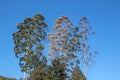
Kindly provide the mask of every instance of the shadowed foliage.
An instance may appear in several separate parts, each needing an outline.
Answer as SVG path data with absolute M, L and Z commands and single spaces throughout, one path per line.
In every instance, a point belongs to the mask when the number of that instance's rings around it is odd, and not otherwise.
M 78 66 L 74 67 L 72 74 L 72 80 L 86 80 L 85 76 L 83 74 Z

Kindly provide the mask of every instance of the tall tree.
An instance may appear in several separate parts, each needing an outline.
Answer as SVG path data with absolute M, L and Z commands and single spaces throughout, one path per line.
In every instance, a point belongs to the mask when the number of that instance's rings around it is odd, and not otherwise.
M 47 26 L 45 22 L 44 21 L 44 17 L 42 15 L 38 14 L 37 14 L 33 17 L 35 18 L 27 18 L 23 21 L 25 22 L 20 23 L 17 27 L 18 31 L 14 33 L 13 32 L 13 37 L 15 46 L 14 49 L 16 57 L 19 58 L 19 64 L 21 68 L 22 71 L 26 73 L 26 75 L 28 74 L 37 66 L 41 59 L 43 55 L 42 52 L 44 49 L 43 43 L 42 43 L 46 38 L 46 28 Z
M 73 32 L 73 25 L 71 21 L 68 17 L 64 16 L 63 16 L 59 18 L 55 21 L 55 26 L 53 28 L 53 32 L 50 33 L 49 36 L 50 43 L 51 47 L 51 51 L 49 51 L 49 55 L 51 55 L 53 60 L 57 57 L 61 58 L 60 59 L 60 63 L 64 63 L 66 66 L 67 67 L 66 72 L 68 72 L 69 78 L 71 78 L 70 73 L 73 66 L 74 68 L 74 66 L 76 62 L 78 63 L 80 62 L 76 59 L 77 57 L 75 54 L 77 49 L 79 49 L 78 46 L 78 44 L 76 47 L 75 43 L 76 45 L 77 43 L 77 39 L 74 37 Z
M 80 51 L 83 62 L 84 68 L 84 74 L 86 78 L 87 69 L 88 67 L 89 66 L 93 63 L 95 62 L 95 58 L 97 53 L 95 50 L 94 52 L 90 50 L 90 45 L 88 45 L 88 41 L 90 37 L 90 35 L 95 34 L 95 32 L 91 31 L 92 27 L 90 26 L 89 22 L 86 17 L 82 17 L 84 18 L 81 18 L 79 24 L 81 25 L 78 27 L 76 27 L 77 31 L 77 36 L 81 36 L 83 38 L 80 38 L 81 44 L 81 51 Z

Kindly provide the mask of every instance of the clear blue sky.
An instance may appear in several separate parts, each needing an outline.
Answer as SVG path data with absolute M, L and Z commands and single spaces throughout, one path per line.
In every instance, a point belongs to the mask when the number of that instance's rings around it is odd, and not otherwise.
M 12 33 L 17 31 L 16 27 L 18 23 L 22 22 L 26 17 L 33 17 L 36 13 L 40 13 L 44 15 L 47 23 L 47 24 L 51 25 L 49 27 L 53 26 L 55 19 L 63 15 L 67 15 L 76 25 L 81 17 L 86 16 L 94 28 L 93 30 L 97 33 L 93 36 L 90 41 L 92 48 L 93 49 L 98 51 L 99 53 L 95 67 L 88 71 L 88 80 L 120 80 L 120 0 L 0 0 L 0 75 L 6 76 L 9 77 L 13 77 L 18 78 L 23 77 L 23 73 L 20 72 L 20 69 L 18 63 L 18 59 L 16 58 L 15 57 L 13 49 L 14 45 L 12 37 Z

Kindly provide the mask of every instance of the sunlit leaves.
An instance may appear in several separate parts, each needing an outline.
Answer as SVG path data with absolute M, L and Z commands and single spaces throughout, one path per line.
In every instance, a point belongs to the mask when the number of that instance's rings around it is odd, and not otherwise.
M 73 69 L 71 68 L 75 66 L 75 65 L 80 63 L 78 59 L 76 58 L 79 58 L 75 55 L 78 54 L 75 52 L 80 51 L 80 47 L 81 43 L 80 44 L 79 38 L 81 38 L 81 34 L 79 34 L 75 33 L 79 31 L 79 28 L 78 27 L 74 27 L 73 24 L 69 18 L 65 16 L 63 16 L 59 18 L 55 21 L 55 27 L 54 25 L 53 30 L 50 34 L 49 32 L 49 38 L 51 49 L 49 52 L 49 56 L 53 55 L 52 56 L 53 61 L 55 58 L 56 57 L 60 57 L 60 62 L 65 63 L 67 68 L 66 71 L 66 73 L 67 71 L 70 77 L 71 72 L 69 72 L 73 70 L 70 69 Z M 69 65 L 69 69 L 68 67 Z
M 69 43 L 68 42 L 70 35 L 70 34 L 72 23 L 68 18 L 69 17 L 63 16 L 61 17 L 55 21 L 55 26 L 53 28 L 53 33 L 52 31 L 49 35 L 49 39 L 51 44 L 50 43 L 52 50 L 51 55 L 53 51 L 55 53 L 57 53 L 54 55 L 58 54 L 56 55 L 60 55 L 60 53 L 64 55 L 63 53 L 69 52 L 68 51 L 68 47 Z

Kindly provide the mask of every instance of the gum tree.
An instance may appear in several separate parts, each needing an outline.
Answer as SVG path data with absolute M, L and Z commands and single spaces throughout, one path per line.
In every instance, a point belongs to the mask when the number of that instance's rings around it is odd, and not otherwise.
M 84 18 L 81 18 L 79 24 L 81 25 L 77 27 L 75 27 L 76 31 L 76 37 L 82 37 L 78 39 L 80 40 L 79 41 L 81 42 L 81 51 L 79 52 L 81 55 L 82 61 L 83 59 L 84 71 L 84 76 L 86 77 L 87 72 L 87 68 L 92 64 L 96 61 L 95 60 L 97 52 L 96 51 L 92 51 L 89 44 L 88 43 L 89 39 L 91 35 L 95 34 L 96 33 L 92 31 L 92 27 L 90 26 L 89 22 L 86 17 L 82 17 Z
M 74 45 L 79 43 L 76 42 L 78 42 L 76 38 L 74 36 L 73 29 L 73 25 L 71 21 L 68 17 L 64 16 L 63 16 L 59 18 L 55 21 L 55 26 L 53 27 L 53 31 L 49 34 L 49 38 L 51 49 L 51 51 L 49 51 L 48 55 L 50 55 L 50 56 L 53 60 L 57 58 L 60 58 L 60 62 L 61 64 L 65 64 L 67 69 L 66 70 L 65 72 L 69 73 L 66 75 L 69 75 L 69 78 L 71 78 L 71 71 L 73 70 L 71 70 L 75 65 L 75 64 L 79 63 L 79 60 L 77 60 L 76 51 L 77 50 L 80 48 L 80 45 Z
M 27 80 L 31 71 L 39 64 L 43 62 L 40 61 L 43 55 L 42 53 L 44 49 L 43 42 L 46 38 L 46 28 L 47 26 L 45 22 L 44 21 L 44 17 L 42 15 L 38 14 L 37 14 L 32 18 L 26 18 L 22 23 L 18 24 L 17 28 L 18 30 L 17 32 L 13 33 L 14 45 L 15 43 L 14 49 L 15 55 L 18 59 L 19 57 L 19 64 L 21 68 L 21 71 L 24 72 L 25 72 L 25 80 Z

